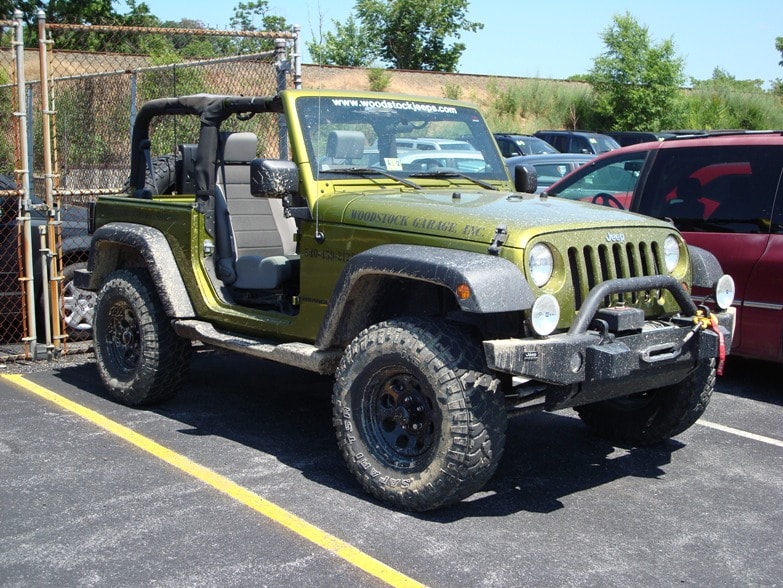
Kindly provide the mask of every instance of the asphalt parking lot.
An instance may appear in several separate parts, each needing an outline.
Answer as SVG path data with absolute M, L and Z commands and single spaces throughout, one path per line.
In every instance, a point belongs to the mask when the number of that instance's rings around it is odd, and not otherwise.
M 7 365 L 0 372 L 0 586 L 370 586 L 423 584 L 430 586 L 778 586 L 783 584 L 783 394 L 777 381 L 781 366 L 731 358 L 702 421 L 666 445 L 643 449 L 616 448 L 593 436 L 572 412 L 519 416 L 510 421 L 506 450 L 499 470 L 483 492 L 451 508 L 423 514 L 398 513 L 367 497 L 344 467 L 331 427 L 330 379 L 250 358 L 203 350 L 195 354 L 189 386 L 177 399 L 151 410 L 135 410 L 115 404 L 105 396 L 89 356 L 62 361 Z

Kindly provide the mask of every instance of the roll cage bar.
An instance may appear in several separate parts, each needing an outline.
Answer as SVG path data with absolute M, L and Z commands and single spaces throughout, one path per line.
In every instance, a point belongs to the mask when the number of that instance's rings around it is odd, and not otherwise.
M 182 115 L 194 115 L 200 118 L 199 140 L 196 155 L 194 178 L 197 197 L 210 197 L 214 193 L 216 169 L 215 158 L 219 143 L 219 133 L 222 122 L 235 114 L 240 118 L 250 118 L 253 114 L 268 112 L 283 113 L 282 99 L 278 96 L 267 97 L 257 96 L 239 96 L 199 94 L 184 97 L 154 99 L 144 104 L 137 114 L 133 127 L 131 146 L 131 162 L 130 185 L 134 195 L 139 197 L 144 189 L 147 169 L 151 171 L 149 126 L 152 119 L 159 116 Z

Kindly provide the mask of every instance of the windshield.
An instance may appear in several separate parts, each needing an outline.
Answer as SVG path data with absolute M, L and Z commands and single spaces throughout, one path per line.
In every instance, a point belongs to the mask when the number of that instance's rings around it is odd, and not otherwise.
M 442 171 L 453 172 L 483 181 L 510 181 L 494 141 L 480 115 L 471 107 L 409 100 L 379 100 L 360 98 L 302 97 L 297 99 L 296 105 L 307 148 L 313 176 L 317 179 L 335 179 L 348 177 L 344 171 L 354 168 L 361 168 L 364 175 L 378 169 L 379 176 L 405 178 L 409 176 L 443 178 Z
M 549 194 L 569 199 L 579 200 L 624 208 L 628 208 L 642 168 L 647 152 L 641 151 L 622 155 L 592 162 L 584 166 L 579 170 L 549 190 Z

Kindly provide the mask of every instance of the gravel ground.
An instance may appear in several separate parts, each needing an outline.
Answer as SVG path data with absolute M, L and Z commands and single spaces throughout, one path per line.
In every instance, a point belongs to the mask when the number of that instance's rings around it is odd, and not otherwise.
M 23 346 L 3 345 L 0 349 L 0 374 L 11 374 L 45 372 L 58 367 L 77 365 L 92 362 L 94 358 L 92 342 L 68 343 L 67 352 L 48 358 L 45 348 L 38 351 L 36 359 L 26 358 Z

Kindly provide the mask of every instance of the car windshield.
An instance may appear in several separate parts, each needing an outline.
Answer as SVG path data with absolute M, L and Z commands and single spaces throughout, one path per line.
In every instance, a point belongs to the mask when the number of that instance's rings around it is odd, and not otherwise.
M 565 198 L 604 204 L 611 203 L 616 206 L 621 203 L 623 208 L 628 208 L 642 168 L 647 152 L 643 151 L 623 155 L 593 162 L 584 166 L 549 191 L 550 194 Z
M 523 154 L 536 154 L 559 153 L 559 151 L 542 139 L 540 139 L 533 137 L 518 138 L 516 142 L 520 147 Z
M 296 106 L 304 136 L 313 175 L 317 179 L 334 179 L 350 177 L 339 170 L 361 167 L 364 177 L 376 169 L 381 176 L 433 178 L 470 176 L 473 181 L 510 181 L 505 166 L 499 155 L 494 139 L 476 110 L 470 107 L 413 100 L 379 100 L 351 97 L 331 97 L 302 97 L 297 99 Z M 432 171 L 454 172 L 460 175 L 445 176 Z

